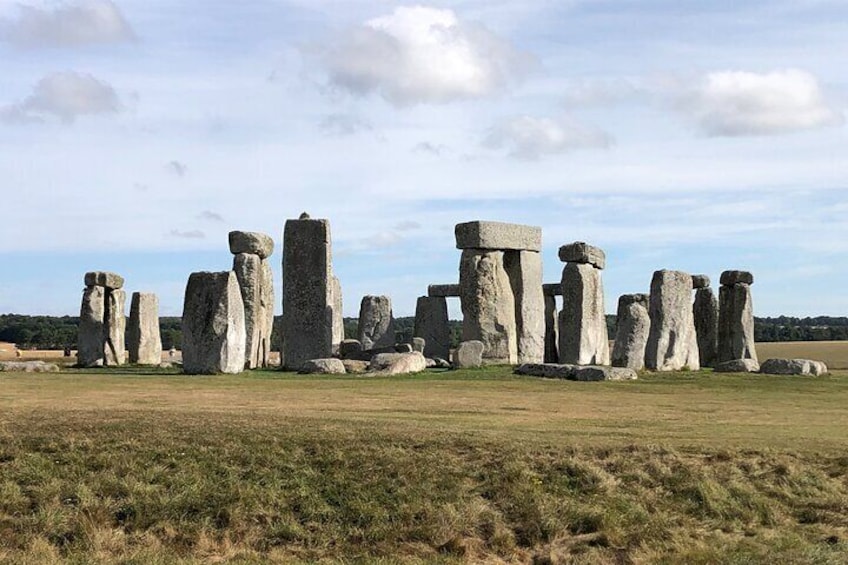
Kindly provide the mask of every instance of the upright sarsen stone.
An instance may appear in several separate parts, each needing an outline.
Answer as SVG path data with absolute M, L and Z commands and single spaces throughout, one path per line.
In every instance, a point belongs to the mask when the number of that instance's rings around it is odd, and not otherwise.
M 649 311 L 651 324 L 648 343 L 646 348 L 645 363 L 648 369 L 663 371 L 676 371 L 687 367 L 692 370 L 698 370 L 700 366 L 699 354 L 692 309 L 692 277 L 687 273 L 677 271 L 661 270 L 654 273 L 651 284 Z
M 757 357 L 754 340 L 754 321 L 752 299 L 750 286 L 753 282 L 753 274 L 743 271 L 725 271 L 721 277 L 722 285 L 719 292 L 718 348 L 717 363 L 742 359 L 752 359 L 756 361 Z
M 719 310 L 718 301 L 712 289 L 706 285 L 696 289 L 693 310 L 694 322 L 696 330 L 700 360 L 700 366 L 705 367 L 716 367 L 718 340 L 718 324 Z
M 81 305 L 77 349 L 77 361 L 79 366 L 86 367 L 102 366 L 104 362 L 105 311 L 106 307 L 106 289 L 101 286 L 89 286 L 84 290 Z
M 566 364 L 591 365 L 609 365 L 610 359 L 608 335 L 604 307 L 604 300 L 600 269 L 589 263 L 567 263 L 564 269 L 562 278 L 563 306 L 559 316 L 559 362 Z
M 270 331 L 268 313 L 273 295 L 272 281 L 268 281 L 267 263 L 258 255 L 245 253 L 239 253 L 234 257 L 233 268 L 239 283 L 244 307 L 246 343 L 245 368 L 250 369 L 267 366 L 270 353 Z
M 358 324 L 358 339 L 362 345 L 363 351 L 395 345 L 395 333 L 391 302 L 390 298 L 386 296 L 365 296 L 361 301 Z
M 545 349 L 545 326 L 544 315 L 545 309 L 542 285 L 542 262 L 540 253 L 532 251 L 513 251 L 504 252 L 504 267 L 509 277 L 515 305 L 516 336 L 517 342 L 517 363 L 540 363 L 544 361 Z
M 282 265 L 283 278 L 283 356 L 285 367 L 291 370 L 298 370 L 305 361 L 312 359 L 330 358 L 333 352 L 334 332 L 334 304 L 331 257 L 331 238 L 329 221 L 322 219 L 305 218 L 296 220 L 288 220 L 285 225 Z
M 332 343 L 334 353 L 339 350 L 341 342 L 345 339 L 343 315 L 343 295 L 340 281 L 334 274 L 332 277 L 332 298 L 331 302 L 333 306 Z
M 438 296 L 422 296 L 417 299 L 413 336 L 425 339 L 424 356 L 430 358 L 449 359 L 450 349 L 450 332 L 447 303 L 446 297 Z
M 649 313 L 649 296 L 644 294 L 626 294 L 619 298 L 617 313 L 617 326 L 612 356 L 612 365 L 616 367 L 625 367 L 638 371 L 645 368 L 645 352 L 650 330 L 651 323 Z
M 159 321 L 159 304 L 157 294 L 134 292 L 131 299 L 130 314 L 127 330 L 127 347 L 130 363 L 142 365 L 160 365 L 162 349 Z
M 126 329 L 126 317 L 125 313 L 126 293 L 122 288 L 121 289 L 107 290 L 106 297 L 105 326 L 104 365 L 111 366 L 123 365 L 126 361 L 125 337 Z
M 555 295 L 549 294 L 545 294 L 544 298 L 545 302 L 545 356 L 544 363 L 559 363 L 558 346 L 558 314 Z
M 186 288 L 182 321 L 183 341 L 183 368 L 186 373 L 193 374 L 239 373 L 244 369 L 246 344 L 245 319 L 241 290 L 235 272 L 229 271 L 216 273 L 200 272 L 191 274 Z

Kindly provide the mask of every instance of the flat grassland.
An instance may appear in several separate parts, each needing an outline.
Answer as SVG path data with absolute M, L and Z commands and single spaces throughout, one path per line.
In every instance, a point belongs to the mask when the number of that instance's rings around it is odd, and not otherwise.
M 235 376 L 190 377 L 154 371 L 70 372 L 55 375 L 0 373 L 0 560 L 18 563 L 81 562 L 163 563 L 240 562 L 296 562 L 757 563 L 846 563 L 848 557 L 848 371 L 818 378 L 692 373 L 649 375 L 628 383 L 575 383 L 512 376 L 509 368 L 492 368 L 389 378 L 305 377 L 268 371 Z

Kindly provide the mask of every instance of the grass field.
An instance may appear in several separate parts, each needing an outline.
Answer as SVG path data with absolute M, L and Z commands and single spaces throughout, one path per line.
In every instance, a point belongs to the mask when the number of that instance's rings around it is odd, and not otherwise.
M 233 377 L 189 377 L 128 369 L 115 373 L 70 372 L 57 375 L 0 374 L 0 560 L 17 563 L 82 562 L 166 563 L 237 562 L 313 562 L 758 563 L 845 563 L 848 559 L 848 372 L 821 378 L 694 374 L 648 375 L 632 383 L 573 383 L 513 377 L 507 368 L 428 374 L 398 378 L 314 378 L 265 371 Z

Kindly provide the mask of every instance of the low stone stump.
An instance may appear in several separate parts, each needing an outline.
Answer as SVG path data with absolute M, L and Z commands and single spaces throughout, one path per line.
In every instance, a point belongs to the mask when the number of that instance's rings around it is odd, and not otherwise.
M 482 359 L 484 347 L 483 342 L 476 340 L 469 340 L 461 343 L 457 349 L 453 352 L 452 363 L 453 368 L 457 369 L 470 368 L 478 368 L 482 366 Z
M 828 373 L 828 368 L 823 362 L 805 359 L 769 359 L 761 364 L 759 373 L 764 374 L 787 375 L 797 375 L 820 376 Z
M 725 362 L 719 364 L 714 368 L 714 372 L 723 373 L 756 373 L 760 371 L 760 365 L 755 359 L 739 359 Z
M 635 371 L 628 368 L 592 365 L 556 364 L 547 363 L 543 364 L 524 364 L 517 367 L 514 372 L 520 375 L 585 382 L 608 381 L 618 381 L 635 380 L 639 377 Z
M 305 361 L 298 372 L 300 374 L 346 374 L 346 368 L 341 360 L 334 358 L 325 358 L 323 359 L 315 359 Z
M 368 372 L 384 375 L 396 375 L 422 372 L 427 368 L 426 361 L 423 355 L 418 352 L 411 352 L 407 353 L 382 353 L 372 357 L 369 367 Z

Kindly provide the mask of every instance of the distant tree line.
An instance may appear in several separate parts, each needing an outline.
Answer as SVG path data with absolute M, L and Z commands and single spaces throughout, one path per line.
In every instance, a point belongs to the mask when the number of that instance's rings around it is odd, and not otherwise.
M 79 317 L 29 316 L 9 314 L 0 316 L 0 341 L 17 344 L 21 348 L 50 349 L 76 348 Z M 848 340 L 848 317 L 833 317 L 825 316 L 801 318 L 780 316 L 774 317 L 755 318 L 755 340 L 759 342 L 804 341 L 839 341 Z M 181 321 L 180 317 L 160 317 L 160 329 L 164 349 L 181 348 L 182 342 Z M 414 317 L 402 317 L 395 320 L 395 341 L 399 343 L 410 342 L 414 329 Z M 356 339 L 358 320 L 354 318 L 344 318 L 345 337 Z M 450 325 L 452 346 L 456 346 L 461 340 L 461 321 L 451 320 Z M 272 349 L 279 350 L 281 317 L 277 315 L 272 336 Z M 606 319 L 610 337 L 614 339 L 616 319 L 615 315 L 608 315 Z

